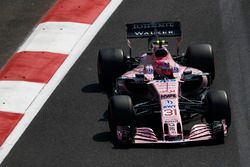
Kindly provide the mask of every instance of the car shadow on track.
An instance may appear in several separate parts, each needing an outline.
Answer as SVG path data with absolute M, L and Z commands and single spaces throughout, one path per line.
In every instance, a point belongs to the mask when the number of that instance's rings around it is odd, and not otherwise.
M 97 134 L 93 136 L 93 140 L 97 142 L 111 142 L 111 137 L 112 139 L 111 134 L 112 133 L 105 131 L 107 132 L 102 132 Z
M 87 93 L 101 93 L 102 92 L 101 88 L 100 88 L 98 83 L 92 83 L 94 84 L 90 84 L 85 86 L 81 89 L 82 92 Z
M 81 90 L 83 93 L 99 93 L 106 94 L 108 98 L 112 97 L 113 95 L 113 94 L 112 90 L 104 91 L 102 90 L 98 83 L 91 83 L 93 84 L 89 84 L 83 87 Z

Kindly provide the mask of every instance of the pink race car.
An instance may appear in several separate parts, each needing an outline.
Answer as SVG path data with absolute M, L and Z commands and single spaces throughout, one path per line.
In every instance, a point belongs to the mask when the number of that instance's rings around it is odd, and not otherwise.
M 100 49 L 98 57 L 98 74 L 100 86 L 107 90 L 112 90 L 114 96 L 110 98 L 108 110 L 108 119 L 110 130 L 115 139 L 115 143 L 119 145 L 143 144 L 172 143 L 183 143 L 209 140 L 219 142 L 223 142 L 231 122 L 230 106 L 226 92 L 222 90 L 209 90 L 215 76 L 214 63 L 214 57 L 211 45 L 207 44 L 195 44 L 187 48 L 186 54 L 179 55 L 179 47 L 182 35 L 181 36 L 180 22 L 155 22 L 153 23 L 143 23 L 127 24 L 127 37 L 130 54 L 126 57 L 121 49 Z M 133 38 L 148 38 L 148 52 L 138 57 L 133 57 L 131 53 L 131 44 L 129 40 Z M 176 37 L 177 41 L 177 55 L 171 55 L 168 48 L 168 43 L 164 38 Z

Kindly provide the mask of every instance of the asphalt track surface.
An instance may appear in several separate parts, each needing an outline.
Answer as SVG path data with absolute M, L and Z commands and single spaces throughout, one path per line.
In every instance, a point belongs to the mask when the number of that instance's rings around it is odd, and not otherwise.
M 49 99 L 1 165 L 8 167 L 50 166 L 51 167 L 109 166 L 138 166 L 172 166 L 223 167 L 250 166 L 250 148 L 249 144 L 250 126 L 250 100 L 248 96 L 250 92 L 248 88 L 250 84 L 249 48 L 250 40 L 250 11 L 250 0 L 223 0 L 217 1 L 183 0 L 125 0 L 108 21 L 94 39 Z M 225 144 L 217 145 L 203 145 L 188 147 L 140 148 L 115 149 L 110 141 L 110 136 L 105 116 L 108 100 L 107 96 L 98 89 L 96 70 L 96 58 L 99 49 L 103 47 L 114 47 L 123 48 L 126 52 L 126 36 L 124 24 L 133 22 L 150 21 L 161 21 L 163 20 L 181 20 L 184 37 L 182 45 L 182 52 L 191 43 L 208 43 L 212 44 L 216 57 L 216 78 L 212 89 L 223 89 L 227 91 L 230 97 L 232 112 L 232 124 L 229 135 L 226 139 Z M 7 58 L 12 54 L 29 33 L 35 24 L 54 1 L 48 0 L 21 0 L 17 2 L 13 0 L 0 1 L 0 45 L 1 65 L 5 63 Z M 144 51 L 139 43 L 137 53 Z

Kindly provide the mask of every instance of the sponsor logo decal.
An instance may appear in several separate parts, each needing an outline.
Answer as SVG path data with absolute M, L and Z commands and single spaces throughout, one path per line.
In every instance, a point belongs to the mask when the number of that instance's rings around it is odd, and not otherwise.
M 171 100 L 166 100 L 162 103 L 164 104 L 163 107 L 165 109 L 176 108 L 175 102 Z
M 167 105 L 162 107 L 165 109 L 166 107 L 167 109 L 172 108 L 176 108 L 176 105 Z
M 174 27 L 174 23 L 156 23 L 154 24 L 146 23 L 144 24 L 135 24 L 133 25 L 133 29 L 140 29 L 155 28 L 163 28 Z
M 174 31 L 155 31 L 157 32 L 153 31 L 148 32 L 142 31 L 137 31 L 139 32 L 135 32 L 133 33 L 137 36 L 144 36 L 159 35 L 173 35 L 174 33 Z
M 177 80 L 173 79 L 169 79 L 165 80 L 156 80 L 156 82 L 161 83 L 171 82 L 175 82 Z
M 151 65 L 147 65 L 145 68 L 146 74 L 153 74 L 154 73 L 153 66 Z
M 178 123 L 178 120 L 176 119 L 170 119 L 172 120 L 167 120 L 166 119 L 165 124 L 174 123 Z
M 179 68 L 175 66 L 174 68 L 173 66 L 173 73 L 178 73 L 179 72 Z
M 176 132 L 175 124 L 168 124 L 169 128 L 169 131 L 173 134 L 177 133 Z
M 165 94 L 177 92 L 175 90 L 177 89 L 170 87 L 160 87 L 156 89 L 161 93 L 159 94 Z
M 176 94 L 164 94 L 166 95 L 161 95 L 161 99 L 174 98 L 176 98 Z
M 167 105 L 175 104 L 174 101 L 170 100 L 166 100 L 165 99 L 164 104 Z

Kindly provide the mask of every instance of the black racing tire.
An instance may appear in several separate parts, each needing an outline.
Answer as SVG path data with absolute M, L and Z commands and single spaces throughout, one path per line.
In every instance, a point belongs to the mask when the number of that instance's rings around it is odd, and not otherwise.
M 210 124 L 211 130 L 212 138 L 215 143 L 216 144 L 220 144 L 224 143 L 224 139 L 225 137 L 224 132 L 224 128 L 221 122 L 219 121 L 215 121 Z
M 209 91 L 207 94 L 206 99 L 207 107 L 207 111 L 205 117 L 207 122 L 211 124 L 212 122 L 216 121 L 220 121 L 224 119 L 225 119 L 228 128 L 229 128 L 231 124 L 231 113 L 229 101 L 228 97 L 225 91 L 221 90 L 218 90 L 214 91 Z
M 116 144 L 120 146 L 123 145 L 123 146 L 131 144 L 131 140 L 128 139 L 127 141 L 118 141 L 117 136 L 117 131 L 116 127 L 119 126 L 128 126 L 133 127 L 135 123 L 135 113 L 134 113 L 132 101 L 130 97 L 126 95 L 115 95 L 117 96 L 113 96 L 110 100 L 108 110 L 108 118 L 109 126 L 111 134 L 115 141 L 115 145 Z
M 120 49 L 109 48 L 99 49 L 97 64 L 98 76 L 100 86 L 105 90 L 107 89 L 111 89 L 112 87 L 112 85 L 116 78 L 123 74 L 125 71 L 125 57 L 123 51 Z
M 214 54 L 212 49 L 212 46 L 209 44 L 193 44 L 187 48 L 185 56 L 186 61 L 186 65 L 189 67 L 192 67 L 198 69 L 202 71 L 210 74 L 210 76 L 211 84 L 215 77 Z

